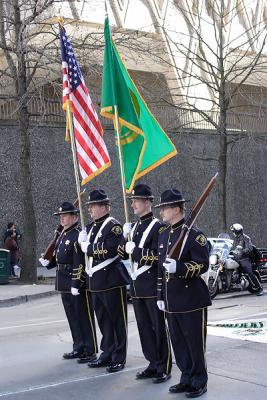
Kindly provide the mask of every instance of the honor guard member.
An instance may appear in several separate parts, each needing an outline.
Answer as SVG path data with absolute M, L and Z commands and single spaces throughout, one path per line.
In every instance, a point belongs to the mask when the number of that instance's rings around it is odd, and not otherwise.
M 260 281 L 260 275 L 258 276 L 253 272 L 252 267 L 252 262 L 251 260 L 253 252 L 253 247 L 251 239 L 249 236 L 244 234 L 242 225 L 238 223 L 234 223 L 230 228 L 234 236 L 234 241 L 231 250 L 235 258 L 244 274 L 246 274 L 252 285 L 255 290 L 256 295 L 260 296 L 264 294 L 262 285 Z
M 194 227 L 190 230 L 179 259 L 171 259 L 168 255 L 179 236 L 184 223 L 185 207 L 185 200 L 180 192 L 173 188 L 162 193 L 159 205 L 155 206 L 160 208 L 160 214 L 164 222 L 169 225 L 159 235 L 158 247 L 159 267 L 158 290 L 158 305 L 159 309 L 166 312 L 172 344 L 177 365 L 181 371 L 180 383 L 170 387 L 169 392 L 174 393 L 185 392 L 188 399 L 200 396 L 207 391 L 207 383 L 208 377 L 205 356 L 206 340 L 207 306 L 211 305 L 208 287 L 200 275 L 207 271 L 209 266 L 209 254 L 207 240 L 203 233 Z
M 41 257 L 39 260 L 41 264 L 49 269 L 57 266 L 56 277 L 56 290 L 60 292 L 65 312 L 67 317 L 73 340 L 73 351 L 63 354 L 63 359 L 72 359 L 79 358 L 77 363 L 85 363 L 96 359 L 97 345 L 94 316 L 91 298 L 91 296 L 86 287 L 86 279 L 84 255 L 81 250 L 78 244 L 78 237 L 81 230 L 78 224 L 78 215 L 79 211 L 70 202 L 64 202 L 59 209 L 54 215 L 60 215 L 60 223 L 64 228 L 57 240 L 55 247 L 54 255 L 51 262 Z
M 117 248 L 123 237 L 122 228 L 118 221 L 109 216 L 109 199 L 104 190 L 93 190 L 89 195 L 88 208 L 93 222 L 88 225 L 86 231 L 82 231 L 79 236 L 79 242 L 82 250 L 89 258 L 87 269 L 88 278 L 88 287 L 92 294 L 93 304 L 102 337 L 100 348 L 102 352 L 97 360 L 88 364 L 90 368 L 107 367 L 107 372 L 116 372 L 125 368 L 127 344 L 127 313 L 126 286 L 129 282 L 128 272 L 122 263 L 117 253 Z
M 164 313 L 159 310 L 157 306 L 157 290 L 158 262 L 157 250 L 158 238 L 159 232 L 163 225 L 158 219 L 153 216 L 152 209 L 153 196 L 150 187 L 144 184 L 137 184 L 131 194 L 132 206 L 134 213 L 140 219 L 134 224 L 128 223 L 124 224 L 123 231 L 125 239 L 130 238 L 127 242 L 122 242 L 118 249 L 118 253 L 122 258 L 126 258 L 130 256 L 132 267 L 130 290 L 140 338 L 143 353 L 149 364 L 145 370 L 137 373 L 136 377 L 138 380 L 152 378 L 154 383 L 159 383 L 164 382 L 171 377 L 171 369 L 172 363 L 170 345 L 167 332 Z

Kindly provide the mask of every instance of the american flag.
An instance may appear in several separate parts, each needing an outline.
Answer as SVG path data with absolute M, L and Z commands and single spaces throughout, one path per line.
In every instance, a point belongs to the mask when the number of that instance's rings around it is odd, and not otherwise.
M 81 71 L 74 54 L 72 46 L 67 36 L 64 28 L 60 26 L 60 36 L 63 76 L 63 109 L 67 109 L 68 101 L 73 117 L 74 134 L 77 152 L 77 156 L 80 172 L 82 179 L 81 185 L 86 183 L 105 169 L 110 166 L 110 159 L 103 137 L 103 130 L 83 78 Z M 67 117 L 67 127 L 69 122 Z

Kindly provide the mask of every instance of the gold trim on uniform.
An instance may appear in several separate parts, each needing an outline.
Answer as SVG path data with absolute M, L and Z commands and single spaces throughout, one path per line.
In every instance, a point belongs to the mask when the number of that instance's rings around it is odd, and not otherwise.
M 122 287 L 120 287 L 120 293 L 122 309 L 123 317 L 125 326 L 125 330 L 127 339 L 128 342 L 128 326 L 127 321 L 126 312 L 124 304 L 124 300 L 122 291 Z
M 88 315 L 91 327 L 92 336 L 93 336 L 94 347 L 95 351 L 93 352 L 97 353 L 97 344 L 95 335 L 94 326 L 92 321 L 92 317 L 90 311 L 90 307 L 88 297 L 88 293 L 87 291 L 85 292 L 86 296 L 86 302 Z M 94 319 L 94 314 L 93 317 Z
M 161 227 L 160 227 L 158 231 L 159 233 L 160 234 L 168 228 L 170 226 L 163 226 Z
M 192 262 L 185 263 L 186 269 L 187 267 L 187 271 L 185 277 L 186 278 L 187 278 L 189 273 L 191 273 L 191 278 L 199 276 L 201 269 L 204 268 L 204 264 L 198 264 L 197 262 L 191 261 Z

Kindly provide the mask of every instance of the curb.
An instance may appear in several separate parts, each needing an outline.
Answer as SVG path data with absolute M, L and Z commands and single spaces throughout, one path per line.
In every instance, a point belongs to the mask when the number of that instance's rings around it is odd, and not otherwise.
M 31 301 L 37 300 L 43 298 L 49 297 L 51 296 L 58 295 L 58 291 L 57 293 L 54 289 L 53 291 L 49 291 L 41 293 L 39 293 L 28 295 L 23 295 L 12 298 L 7 299 L 3 300 L 0 300 L 0 308 L 6 307 L 10 307 L 14 306 Z

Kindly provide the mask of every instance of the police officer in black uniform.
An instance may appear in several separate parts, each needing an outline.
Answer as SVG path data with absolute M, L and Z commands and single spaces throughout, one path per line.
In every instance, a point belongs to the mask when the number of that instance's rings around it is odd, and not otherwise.
M 232 248 L 232 252 L 235 257 L 235 259 L 238 263 L 244 274 L 246 274 L 251 283 L 255 289 L 255 292 L 258 297 L 264 294 L 262 285 L 260 281 L 260 276 L 255 275 L 252 269 L 252 263 L 251 259 L 253 251 L 253 247 L 251 239 L 248 235 L 244 234 L 242 225 L 238 223 L 234 223 L 230 228 L 234 236 L 234 240 Z
M 89 258 L 88 264 L 86 269 L 89 289 L 92 294 L 93 303 L 99 327 L 102 334 L 102 338 L 100 347 L 102 351 L 97 361 L 88 363 L 90 368 L 107 367 L 107 372 L 116 372 L 125 368 L 127 344 L 127 313 L 126 286 L 129 282 L 128 272 L 122 263 L 117 253 L 117 248 L 123 237 L 122 228 L 118 221 L 109 216 L 109 199 L 103 189 L 101 189 L 92 191 L 89 195 L 88 207 L 90 215 L 93 220 L 87 227 L 86 232 L 82 231 L 79 236 L 79 242 L 82 250 Z
M 171 339 L 177 365 L 181 371 L 180 383 L 174 385 L 169 388 L 170 393 L 178 393 L 185 392 L 188 399 L 200 396 L 207 391 L 207 383 L 208 377 L 205 357 L 206 339 L 207 308 L 211 303 L 208 289 L 201 275 L 207 271 L 209 266 L 209 255 L 206 236 L 194 226 L 190 231 L 179 259 L 171 259 L 167 255 L 179 237 L 184 222 L 185 200 L 180 192 L 174 188 L 162 193 L 159 206 L 162 219 L 168 226 L 159 235 L 158 247 L 159 267 L 158 290 L 158 308 L 167 313 L 167 317 Z
M 50 262 L 42 257 L 39 260 L 41 264 L 49 269 L 57 267 L 56 276 L 56 290 L 60 292 L 63 304 L 71 332 L 73 341 L 73 351 L 63 354 L 63 359 L 72 359 L 79 358 L 78 363 L 88 362 L 96 359 L 97 347 L 97 342 L 95 328 L 95 324 L 91 296 L 86 287 L 86 280 L 84 256 L 78 244 L 78 237 L 81 230 L 78 224 L 78 215 L 79 211 L 70 202 L 64 202 L 59 209 L 54 215 L 60 215 L 60 223 L 64 228 L 57 240 L 54 255 Z
M 170 378 L 170 375 L 172 363 L 170 347 L 165 321 L 165 315 L 157 308 L 157 288 L 158 264 L 157 247 L 159 231 L 163 225 L 158 219 L 153 216 L 152 209 L 153 196 L 150 187 L 144 184 L 137 184 L 131 194 L 132 206 L 135 214 L 140 218 L 135 224 L 128 223 L 124 224 L 123 231 L 125 239 L 129 238 L 125 245 L 125 240 L 121 244 L 118 248 L 118 253 L 122 258 L 126 258 L 130 256 L 132 267 L 130 290 L 140 338 L 143 353 L 149 364 L 145 370 L 137 373 L 136 377 L 138 380 L 152 378 L 154 383 L 160 383 L 165 381 Z

